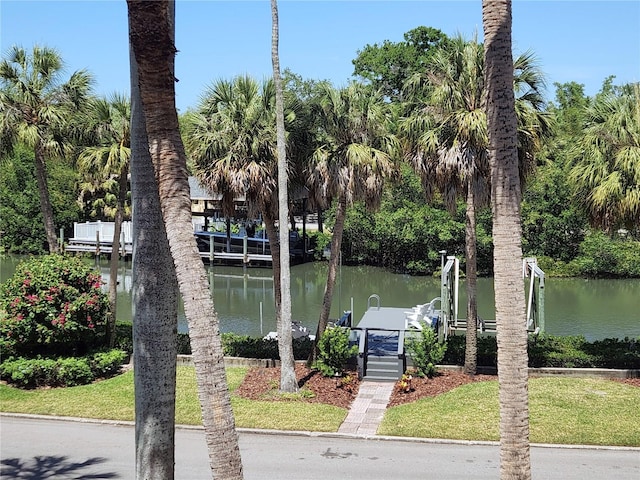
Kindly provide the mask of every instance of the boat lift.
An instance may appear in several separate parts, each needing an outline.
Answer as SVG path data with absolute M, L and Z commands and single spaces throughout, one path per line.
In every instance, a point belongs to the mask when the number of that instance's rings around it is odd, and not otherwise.
M 438 322 L 438 336 L 441 341 L 446 339 L 457 331 L 466 330 L 467 326 L 466 319 L 458 319 L 459 281 L 460 276 L 459 261 L 455 256 L 448 256 L 445 263 L 443 255 L 443 266 L 441 276 L 441 285 L 440 308 Z M 526 287 L 526 325 L 528 333 L 537 334 L 544 331 L 544 285 L 545 273 L 539 267 L 535 258 L 529 257 L 523 259 L 523 279 L 528 280 Z M 478 316 L 478 331 L 483 332 L 496 332 L 496 321 L 483 319 Z

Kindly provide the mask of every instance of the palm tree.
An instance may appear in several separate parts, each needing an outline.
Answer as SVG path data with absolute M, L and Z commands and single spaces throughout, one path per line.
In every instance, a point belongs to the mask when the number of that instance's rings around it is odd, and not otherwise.
M 624 86 L 619 92 L 610 92 L 597 95 L 593 105 L 587 109 L 587 125 L 583 131 L 574 154 L 574 164 L 570 173 L 570 179 L 574 185 L 577 196 L 588 212 L 591 224 L 604 229 L 611 234 L 621 228 L 634 232 L 638 232 L 640 213 L 640 82 Z
M 332 235 L 327 280 L 318 325 L 316 341 L 321 337 L 328 323 L 339 260 L 342 238 L 347 207 L 355 201 L 361 200 L 372 210 L 379 206 L 385 178 L 391 177 L 395 170 L 392 156 L 397 148 L 395 137 L 389 133 L 390 113 L 379 92 L 357 83 L 352 83 L 345 88 L 339 90 L 325 84 L 320 85 L 320 93 L 315 112 L 321 125 L 317 148 L 313 152 L 308 174 L 309 187 L 316 203 L 325 209 L 334 198 L 336 207 L 335 220 Z M 315 347 L 311 360 L 316 360 L 317 352 Z
M 11 150 L 18 141 L 34 151 L 35 170 L 44 225 L 50 252 L 57 252 L 59 248 L 57 239 L 54 216 L 48 190 L 46 160 L 50 158 L 60 158 L 69 153 L 70 147 L 64 140 L 64 136 L 74 114 L 83 107 L 90 92 L 92 78 L 85 70 L 75 71 L 66 82 L 62 83 L 63 61 L 56 50 L 35 45 L 30 53 L 18 46 L 14 46 L 0 63 L 0 146 L 2 150 Z
M 137 67 L 141 102 L 150 154 L 158 184 L 159 197 L 163 220 L 188 323 L 205 434 L 212 473 L 215 478 L 236 479 L 243 478 L 239 446 L 227 383 L 219 325 L 205 271 L 193 233 L 186 156 L 180 133 L 175 102 L 174 58 L 176 51 L 173 39 L 174 26 L 173 5 L 169 0 L 153 2 L 128 0 L 129 38 Z
M 95 191 L 96 186 L 108 192 L 115 191 L 116 201 L 114 216 L 114 231 L 110 264 L 109 294 L 110 310 L 107 332 L 110 346 L 114 346 L 117 303 L 117 276 L 121 229 L 126 212 L 127 207 L 129 163 L 131 154 L 130 143 L 130 102 L 128 98 L 116 94 L 110 101 L 95 98 L 87 112 L 84 125 L 95 145 L 83 149 L 78 158 L 79 171 L 87 181 L 81 190 L 81 198 L 86 190 Z
M 282 300 L 281 279 L 281 247 L 276 225 L 278 214 L 278 173 L 275 107 L 275 87 L 273 81 L 266 81 L 261 85 L 249 77 L 240 75 L 231 81 L 219 80 L 209 87 L 203 98 L 199 110 L 186 116 L 186 140 L 190 155 L 194 162 L 195 173 L 203 185 L 220 195 L 223 214 L 228 217 L 234 216 L 236 199 L 245 196 L 247 203 L 247 214 L 250 219 L 261 213 L 269 239 L 273 265 L 275 308 L 278 324 L 283 323 L 280 317 Z M 297 384 L 289 380 L 295 377 L 292 349 L 290 359 L 281 358 L 281 368 L 286 371 L 281 375 L 288 380 L 280 387 L 297 390 Z M 278 340 L 291 345 L 290 331 Z M 295 114 L 287 109 L 287 120 L 295 119 Z M 279 328 L 289 329 L 290 323 Z
M 482 7 L 485 44 L 487 125 L 492 181 L 493 234 L 494 244 L 494 276 L 497 334 L 500 418 L 500 479 L 531 479 L 529 437 L 528 380 L 528 364 L 524 285 L 520 272 L 522 259 L 520 210 L 521 196 L 521 184 L 519 176 L 518 139 L 518 123 L 513 85 L 513 63 L 511 49 L 511 0 L 483 0 Z
M 485 110 L 484 47 L 475 40 L 468 41 L 459 35 L 452 39 L 448 47 L 434 54 L 430 68 L 426 75 L 416 74 L 406 86 L 414 103 L 413 110 L 402 123 L 401 129 L 408 143 L 408 159 L 420 177 L 428 200 L 432 197 L 435 188 L 441 192 L 444 203 L 450 213 L 455 214 L 459 195 L 466 199 L 465 242 L 467 291 L 467 325 L 477 325 L 476 209 L 487 205 L 490 197 L 490 179 L 488 157 L 487 123 Z M 518 96 L 516 100 L 519 126 L 519 155 L 522 172 L 530 172 L 534 164 L 534 154 L 539 147 L 539 140 L 547 129 L 547 118 L 542 112 L 543 98 L 541 92 L 544 82 L 531 53 L 518 56 L 513 67 L 513 84 Z M 466 328 L 465 374 L 475 375 L 477 367 L 477 332 L 475 328 Z
M 176 274 L 161 211 L 159 193 L 152 161 L 150 157 L 137 77 L 137 64 L 131 54 L 131 90 L 132 94 L 131 115 L 131 191 L 134 214 L 132 221 L 133 247 L 132 267 L 133 281 L 132 297 L 133 303 L 133 315 L 135 414 L 135 479 L 160 478 L 174 478 L 175 450 L 175 414 L 178 290 Z
M 281 292 L 280 313 L 277 318 L 278 322 L 278 342 L 279 356 L 281 360 L 281 371 L 280 390 L 284 392 L 297 392 L 298 386 L 295 371 L 295 359 L 293 353 L 291 321 L 291 303 L 288 213 L 288 181 L 284 111 L 284 101 L 283 84 L 280 72 L 279 52 L 278 48 L 279 38 L 279 24 L 277 0 L 271 0 L 272 22 L 272 57 L 275 98 L 277 145 L 278 210 L 279 215 L 280 274 Z

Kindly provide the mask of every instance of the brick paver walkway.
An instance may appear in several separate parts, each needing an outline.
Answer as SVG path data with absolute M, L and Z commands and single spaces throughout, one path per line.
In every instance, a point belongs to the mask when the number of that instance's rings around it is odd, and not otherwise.
M 345 420 L 339 428 L 338 433 L 342 433 L 364 435 L 375 435 L 382 419 L 395 384 L 395 382 L 383 382 L 369 381 L 365 380 L 360 385 L 358 394 L 351 406 L 348 414 Z

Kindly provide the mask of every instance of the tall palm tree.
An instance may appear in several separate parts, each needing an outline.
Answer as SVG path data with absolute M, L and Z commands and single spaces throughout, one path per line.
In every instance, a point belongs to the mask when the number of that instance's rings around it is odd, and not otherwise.
M 275 94 L 275 102 L 277 145 L 278 213 L 280 256 L 281 310 L 278 316 L 278 342 L 279 356 L 281 360 L 281 372 L 280 389 L 284 392 L 297 392 L 298 386 L 295 371 L 295 359 L 293 353 L 291 321 L 291 300 L 288 213 L 289 208 L 288 193 L 288 173 L 284 111 L 284 99 L 283 84 L 280 72 L 279 49 L 279 21 L 277 0 L 271 0 L 272 24 L 272 50 L 271 48 Z
M 87 180 L 81 194 L 87 189 L 93 190 L 95 185 L 101 187 L 107 192 L 115 192 L 116 202 L 114 217 L 114 231 L 110 264 L 109 293 L 110 312 L 107 330 L 110 347 L 114 345 L 117 304 L 117 275 L 119 256 L 121 230 L 127 208 L 129 163 L 131 154 L 130 143 L 130 100 L 124 96 L 115 94 L 110 101 L 103 99 L 95 99 L 87 110 L 84 125 L 95 145 L 82 149 L 78 159 L 79 171 Z
M 180 133 L 175 102 L 174 58 L 176 51 L 173 39 L 173 5 L 169 0 L 152 2 L 128 0 L 129 38 L 137 66 L 142 108 L 150 153 L 157 181 L 163 220 L 188 323 L 203 421 L 212 475 L 217 478 L 234 479 L 243 478 L 239 446 L 227 383 L 219 324 L 205 271 L 193 233 L 186 156 Z
M 264 221 L 271 248 L 274 282 L 275 308 L 278 324 L 282 323 L 280 316 L 282 299 L 281 278 L 281 247 L 276 225 L 278 215 L 278 173 L 275 107 L 275 87 L 273 81 L 266 81 L 261 85 L 248 76 L 239 76 L 230 81 L 218 80 L 208 88 L 197 112 L 189 113 L 186 118 L 186 140 L 190 155 L 194 162 L 195 173 L 203 185 L 220 195 L 223 214 L 228 217 L 234 216 L 236 199 L 245 196 L 247 204 L 247 216 L 254 218 L 260 213 Z M 286 385 L 281 385 L 281 389 L 297 390 L 297 384 L 289 380 L 295 377 L 292 349 L 288 358 L 280 358 Z M 290 332 L 286 332 L 278 341 L 291 344 Z M 287 109 L 287 120 L 295 119 L 295 115 Z M 279 328 L 289 330 L 290 323 Z
M 407 141 L 409 161 L 421 178 L 428 200 L 436 188 L 440 191 L 447 209 L 455 215 L 459 195 L 466 199 L 465 241 L 467 300 L 467 325 L 477 325 L 476 209 L 488 204 L 490 196 L 490 176 L 488 160 L 487 123 L 485 109 L 484 48 L 475 39 L 469 41 L 459 35 L 452 39 L 448 47 L 434 54 L 430 68 L 426 75 L 420 74 L 414 76 L 406 86 L 413 100 L 413 110 L 400 126 Z M 513 67 L 513 87 L 517 95 L 516 103 L 518 112 L 519 136 L 518 150 L 522 172 L 530 172 L 534 164 L 534 154 L 539 147 L 541 137 L 547 130 L 547 118 L 542 111 L 543 97 L 541 92 L 544 82 L 531 53 L 518 56 Z M 475 328 L 466 328 L 465 374 L 475 375 L 477 367 L 477 332 Z
M 176 274 L 161 211 L 158 188 L 148 143 L 138 84 L 137 64 L 130 54 L 131 74 L 131 192 L 134 215 L 132 219 L 133 252 L 132 263 L 133 287 L 132 291 L 133 307 L 133 316 L 135 412 L 135 479 L 157 478 L 164 479 L 174 478 L 175 450 L 175 414 L 178 290 Z
M 389 128 L 391 113 L 378 91 L 357 83 L 352 83 L 344 89 L 336 89 L 329 85 L 320 85 L 320 93 L 315 112 L 321 125 L 317 146 L 313 153 L 308 174 L 309 187 L 316 203 L 325 209 L 334 198 L 336 210 L 331 243 L 327 280 L 319 320 L 316 339 L 320 338 L 327 326 L 339 262 L 342 238 L 347 207 L 355 201 L 362 200 L 370 210 L 377 208 L 380 202 L 385 178 L 391 177 L 395 171 L 393 156 L 397 149 L 397 143 Z M 316 360 L 317 352 L 315 347 L 311 360 Z
M 624 86 L 619 92 L 610 92 L 596 96 L 594 103 L 587 111 L 587 126 L 583 131 L 574 154 L 574 164 L 570 173 L 570 179 L 575 187 L 577 197 L 586 208 L 592 225 L 602 228 L 612 234 L 621 227 L 637 234 L 640 224 L 640 82 Z
M 511 0 L 483 0 L 482 7 L 485 44 L 487 124 L 492 181 L 493 234 L 494 244 L 494 276 L 497 334 L 500 418 L 500 479 L 531 479 L 529 436 L 528 381 L 528 363 L 524 284 L 520 272 L 522 259 L 520 210 L 521 196 L 521 184 L 519 176 L 518 141 L 518 126 L 513 85 L 513 64 L 511 46 Z
M 44 225 L 50 252 L 59 251 L 54 216 L 48 190 L 46 160 L 52 158 L 63 158 L 70 150 L 69 144 L 64 141 L 64 135 L 71 122 L 73 115 L 83 107 L 90 92 L 92 77 L 84 70 L 75 71 L 66 82 L 62 82 L 63 64 L 61 57 L 56 50 L 35 45 L 30 53 L 20 46 L 12 47 L 6 57 L 0 63 L 0 143 L 0 150 L 10 150 L 17 141 L 24 144 L 34 151 L 35 170 Z

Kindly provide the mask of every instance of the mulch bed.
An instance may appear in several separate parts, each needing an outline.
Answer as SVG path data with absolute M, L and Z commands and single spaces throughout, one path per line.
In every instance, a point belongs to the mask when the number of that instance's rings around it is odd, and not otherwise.
M 445 393 L 458 387 L 466 384 L 481 381 L 497 380 L 497 376 L 480 374 L 473 376 L 468 376 L 461 372 L 453 371 L 442 371 L 430 378 L 413 377 L 411 381 L 411 389 L 407 392 L 400 391 L 397 387 L 393 392 L 389 402 L 388 407 L 400 405 L 416 401 L 423 398 L 432 397 Z
M 299 387 L 313 392 L 313 396 L 309 395 L 301 395 L 296 397 L 296 401 L 301 401 L 327 404 L 348 409 L 358 393 L 359 383 L 356 372 L 352 371 L 346 373 L 344 378 L 323 377 L 318 371 L 312 370 L 302 364 L 296 364 L 295 369 Z M 389 407 L 413 402 L 422 398 L 433 397 L 449 391 L 460 386 L 474 382 L 496 380 L 498 376 L 478 374 L 472 377 L 456 371 L 442 371 L 432 378 L 425 378 L 413 377 L 411 381 L 411 389 L 407 392 L 401 392 L 398 388 L 394 389 L 389 402 Z M 280 368 L 255 367 L 249 370 L 242 383 L 234 393 L 245 398 L 255 400 L 288 401 L 291 397 L 277 395 L 280 378 Z M 640 387 L 640 377 L 630 379 L 612 379 L 632 386 Z
M 344 378 L 325 377 L 318 371 L 309 369 L 306 365 L 296 364 L 295 369 L 299 388 L 313 392 L 313 396 L 299 395 L 295 400 L 316 403 L 323 403 L 348 409 L 358 392 L 359 382 L 357 372 L 347 372 Z M 234 393 L 245 398 L 255 400 L 278 400 L 287 401 L 289 397 L 277 395 L 280 379 L 280 367 L 271 368 L 257 367 L 249 370 L 242 383 Z

